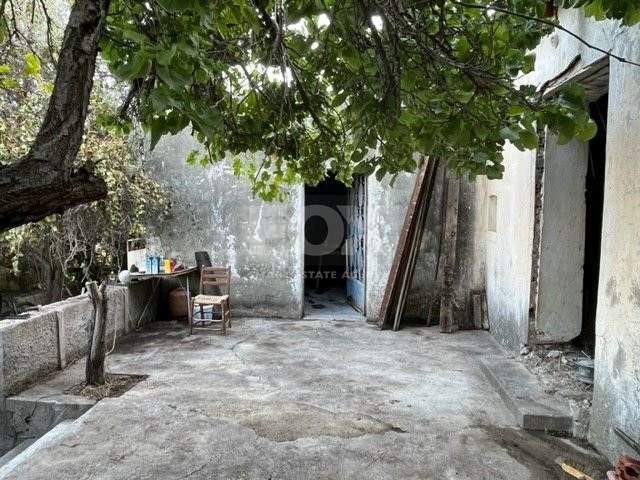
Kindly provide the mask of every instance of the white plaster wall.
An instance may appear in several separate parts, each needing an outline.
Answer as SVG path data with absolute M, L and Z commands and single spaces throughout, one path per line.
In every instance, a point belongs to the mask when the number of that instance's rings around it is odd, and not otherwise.
M 166 249 L 174 256 L 178 256 L 195 265 L 194 251 L 208 251 L 213 263 L 219 265 L 232 265 L 232 308 L 235 315 L 299 318 L 302 314 L 304 233 L 303 217 L 304 211 L 304 186 L 292 187 L 288 200 L 281 202 L 266 202 L 253 197 L 248 179 L 235 177 L 229 161 L 207 166 L 189 165 L 184 161 L 191 150 L 200 148 L 199 144 L 186 130 L 177 135 L 164 137 L 150 154 L 145 167 L 157 180 L 166 185 L 174 201 L 171 217 L 158 227 L 157 233 Z
M 595 385 L 589 438 L 612 460 L 622 451 L 633 454 L 628 445 L 624 444 L 612 430 L 616 427 L 621 428 L 640 442 L 640 146 L 640 68 L 612 63 L 609 104 L 607 154 L 600 276 L 596 325 Z M 629 44 L 627 55 L 635 53 L 635 59 L 640 61 L 640 42 L 637 38 Z
M 534 175 L 535 155 L 533 151 L 521 152 L 510 145 L 506 145 L 504 153 L 505 170 L 503 180 L 488 180 L 487 195 L 497 196 L 496 231 L 487 231 L 486 242 L 486 282 L 487 302 L 491 331 L 498 340 L 509 349 L 513 351 L 517 350 L 521 344 L 526 342 L 529 302 L 529 281 L 531 273 L 531 260 L 534 205 Z
M 599 290 L 598 296 L 595 385 L 592 417 L 589 432 L 590 441 L 613 461 L 618 453 L 631 450 L 614 434 L 614 427 L 619 426 L 640 440 L 640 255 L 640 68 L 611 60 L 603 234 Z M 487 287 L 492 329 L 495 336 L 514 351 L 525 340 L 527 328 L 533 219 L 534 152 L 522 153 L 508 146 L 504 152 L 506 169 L 504 180 L 489 182 L 489 193 L 498 196 L 498 232 L 487 234 Z M 612 21 L 597 22 L 584 18 L 578 10 L 564 10 L 559 13 L 561 24 L 593 44 L 640 63 L 640 27 L 622 28 Z M 545 39 L 537 50 L 536 69 L 527 80 L 538 84 L 559 74 L 579 53 L 582 59 L 573 71 L 577 71 L 601 58 L 602 54 L 588 48 L 559 30 Z

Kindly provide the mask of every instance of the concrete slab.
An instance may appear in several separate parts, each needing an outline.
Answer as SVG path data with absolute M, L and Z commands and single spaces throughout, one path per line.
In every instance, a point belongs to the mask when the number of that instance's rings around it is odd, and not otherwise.
M 445 337 L 435 328 L 407 328 L 395 333 L 352 321 L 235 320 L 228 336 L 202 330 L 189 337 L 184 328 L 174 324 L 154 324 L 143 332 L 123 338 L 115 353 L 107 359 L 110 372 L 145 374 L 149 377 L 118 398 L 104 399 L 75 422 L 70 430 L 8 473 L 6 480 L 75 479 L 344 479 L 348 478 L 457 479 L 562 479 L 562 474 L 553 459 L 560 454 L 582 461 L 581 452 L 546 435 L 534 436 L 517 428 L 512 416 L 478 366 L 483 355 L 507 356 L 487 332 L 463 331 Z
M 511 358 L 487 358 L 481 360 L 480 365 L 482 370 L 497 390 L 508 409 L 512 412 L 519 426 L 527 430 L 537 430 L 567 433 L 572 433 L 573 421 L 571 415 L 561 403 L 552 396 L 544 392 L 542 386 L 536 379 L 522 364 Z
M 57 425 L 52 429 L 41 437 L 33 442 L 25 443 L 26 448 L 17 448 L 15 452 L 10 452 L 2 458 L 3 462 L 0 468 L 0 478 L 4 478 L 14 470 L 14 469 L 46 447 L 60 438 L 72 428 L 72 420 L 65 420 Z
M 0 468 L 7 464 L 34 443 L 37 439 L 33 438 L 24 441 L 20 443 L 12 449 L 10 450 L 1 457 L 0 458 Z
M 63 371 L 45 378 L 42 383 L 33 386 L 17 395 L 5 399 L 3 408 L 7 421 L 3 434 L 10 437 L 11 445 L 18 446 L 23 442 L 36 440 L 62 421 L 77 418 L 94 406 L 96 401 L 82 396 L 68 395 L 63 393 L 67 388 L 84 381 L 84 362 L 76 362 Z

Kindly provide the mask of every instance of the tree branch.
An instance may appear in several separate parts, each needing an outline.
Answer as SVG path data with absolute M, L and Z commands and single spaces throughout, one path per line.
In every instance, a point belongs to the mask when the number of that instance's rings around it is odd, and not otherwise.
M 3 171 L 10 170 L 12 174 L 32 177 L 32 184 L 21 183 L 19 190 L 19 197 L 15 197 L 11 202 L 4 200 L 4 190 L 0 196 L 3 201 L 0 205 L 0 231 L 16 227 L 25 223 L 37 221 L 53 214 L 62 213 L 69 208 L 76 205 L 106 198 L 108 190 L 103 180 L 87 168 L 82 168 L 75 171 L 67 178 L 47 174 L 42 176 L 24 172 L 43 171 L 43 166 L 33 162 L 16 162 Z
M 103 33 L 110 0 L 77 0 L 74 4 L 66 27 L 53 90 L 46 115 L 28 154 L 5 167 L 0 168 L 0 231 L 41 219 L 53 213 L 59 213 L 72 206 L 105 197 L 107 192 L 104 182 L 88 168 L 74 169 L 74 163 L 82 142 L 100 39 Z
M 548 25 L 566 33 L 580 42 L 589 48 L 604 54 L 619 61 L 620 62 L 640 67 L 640 63 L 629 60 L 624 57 L 614 54 L 592 44 L 570 30 L 555 22 L 516 12 L 490 5 L 479 5 L 462 2 L 455 0 L 451 0 L 454 4 L 468 8 L 478 9 L 487 11 L 491 10 L 524 19 Z

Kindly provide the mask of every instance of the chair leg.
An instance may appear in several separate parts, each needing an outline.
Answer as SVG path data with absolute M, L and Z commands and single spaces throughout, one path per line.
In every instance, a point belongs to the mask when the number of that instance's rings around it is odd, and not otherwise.
M 190 314 L 188 315 L 189 331 L 189 335 L 192 335 L 193 331 L 193 323 L 194 309 L 195 305 L 193 302 L 191 305 Z
M 229 328 L 231 328 L 231 318 L 230 307 L 229 300 L 227 300 L 226 305 Z
M 227 334 L 226 329 L 226 321 L 227 323 L 226 315 L 224 307 L 224 305 L 223 304 L 221 309 L 222 313 L 222 326 L 223 334 L 225 335 Z

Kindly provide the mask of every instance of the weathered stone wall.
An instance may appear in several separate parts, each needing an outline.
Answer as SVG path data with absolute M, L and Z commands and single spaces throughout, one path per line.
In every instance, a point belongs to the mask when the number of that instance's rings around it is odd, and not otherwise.
M 618 426 L 640 442 L 640 269 L 640 246 L 640 138 L 637 134 L 640 130 L 640 68 L 611 63 L 611 73 L 604 210 L 602 233 L 602 247 L 596 325 L 595 386 L 589 439 L 612 460 L 621 451 L 633 452 L 612 430 Z M 622 54 L 640 59 L 640 28 L 634 28 L 635 36 L 622 37 L 615 44 L 626 45 Z
M 301 317 L 303 305 L 304 232 L 304 187 L 292 188 L 290 197 L 283 203 L 263 201 L 253 198 L 248 180 L 235 177 L 228 162 L 203 167 L 186 165 L 185 159 L 189 152 L 201 147 L 186 131 L 177 135 L 164 138 L 148 156 L 145 168 L 168 189 L 173 199 L 173 209 L 170 217 L 156 230 L 164 248 L 173 256 L 179 256 L 193 264 L 193 252 L 201 250 L 208 251 L 214 264 L 232 265 L 232 295 L 234 316 Z M 381 183 L 370 177 L 367 182 L 366 284 L 366 316 L 371 319 L 377 317 L 395 249 L 415 180 L 415 174 L 399 175 L 392 188 L 387 179 Z M 461 193 L 457 303 L 458 322 L 463 326 L 470 325 L 469 291 L 483 289 L 484 273 L 483 237 L 473 232 L 484 225 L 485 213 L 475 214 L 484 197 L 484 181 L 473 183 L 463 182 Z M 438 185 L 433 197 L 432 210 L 424 237 L 412 287 L 407 303 L 407 317 L 425 319 L 432 290 L 441 229 L 442 175 L 438 175 Z
M 640 283 L 637 266 L 640 262 L 640 251 L 637 247 L 640 228 L 640 138 L 636 134 L 640 129 L 640 68 L 619 63 L 611 59 L 610 70 L 604 214 L 596 327 L 595 383 L 589 438 L 612 461 L 619 452 L 632 450 L 613 431 L 618 426 L 638 440 L 640 420 Z M 503 181 L 489 181 L 488 195 L 497 195 L 497 232 L 487 232 L 486 245 L 488 301 L 492 333 L 513 352 L 527 340 L 534 214 L 535 152 L 519 152 L 508 145 L 504 152 L 506 169 Z M 560 11 L 560 23 L 593 44 L 640 62 L 640 27 L 620 28 L 616 22 L 598 22 L 583 18 L 579 10 Z M 564 33 L 557 31 L 544 40 L 537 51 L 536 69 L 527 80 L 539 84 L 558 75 L 577 55 L 581 56 L 575 72 L 601 58 L 602 54 L 586 47 Z M 563 263 L 562 255 L 556 255 L 556 262 Z M 552 295 L 554 285 L 545 286 Z M 555 322 L 564 322 L 563 318 L 557 317 Z M 551 244 L 546 251 L 554 251 Z
M 412 194 L 416 178 L 416 174 L 400 174 L 396 179 L 393 186 L 390 186 L 388 178 L 379 183 L 374 177 L 367 178 L 367 207 L 366 258 L 366 314 L 368 319 L 377 320 L 389 274 L 408 205 Z M 433 288 L 433 271 L 435 270 L 437 245 L 441 237 L 438 230 L 431 233 L 425 232 L 422 243 L 413 284 L 407 303 L 407 316 L 426 319 L 429 300 L 428 294 Z M 442 193 L 433 196 L 440 202 Z M 434 208 L 433 213 L 440 214 L 440 208 Z
M 189 152 L 201 147 L 186 131 L 177 135 L 164 138 L 149 155 L 146 165 L 147 170 L 170 191 L 174 202 L 171 216 L 157 231 L 163 245 L 172 256 L 180 256 L 189 263 L 195 264 L 194 251 L 207 251 L 215 265 L 232 265 L 232 306 L 234 315 L 299 318 L 302 314 L 303 289 L 304 233 L 303 217 L 304 211 L 304 188 L 300 186 L 292 189 L 289 198 L 283 202 L 265 202 L 253 197 L 248 180 L 236 178 L 228 162 L 205 166 L 191 166 L 184 162 Z
M 386 179 L 379 183 L 373 176 L 368 179 L 367 192 L 367 227 L 366 304 L 367 319 L 377 319 L 404 219 L 416 179 L 416 174 L 400 174 L 392 187 Z M 475 182 L 461 181 L 459 210 L 456 267 L 456 321 L 461 328 L 469 328 L 472 324 L 470 292 L 484 290 L 484 238 L 483 234 L 485 222 L 484 207 L 486 182 L 483 178 Z M 426 320 L 428 309 L 435 291 L 434 281 L 442 229 L 443 201 L 443 171 L 439 171 L 412 284 L 407 301 L 405 314 L 406 318 Z
M 0 395 L 5 397 L 17 393 L 44 376 L 87 354 L 90 324 L 92 316 L 92 304 L 88 296 L 82 295 L 42 307 L 40 311 L 32 312 L 26 319 L 6 320 L 0 321 Z M 130 287 L 107 287 L 108 302 L 107 306 L 106 341 L 110 349 L 115 331 L 119 337 L 133 330 L 151 292 L 147 281 Z M 154 305 L 147 311 L 140 324 L 149 321 L 153 314 Z

